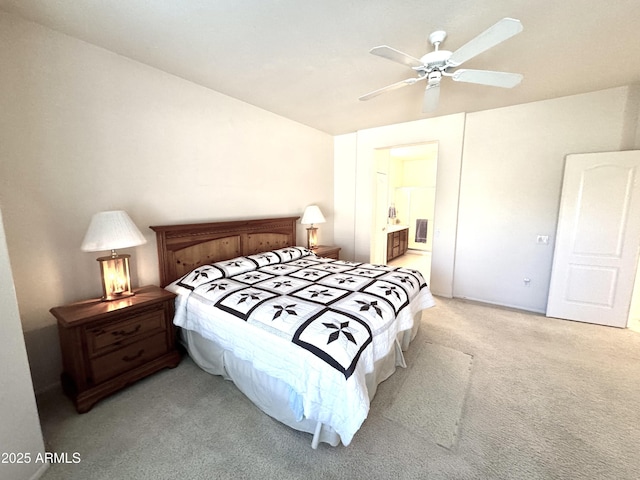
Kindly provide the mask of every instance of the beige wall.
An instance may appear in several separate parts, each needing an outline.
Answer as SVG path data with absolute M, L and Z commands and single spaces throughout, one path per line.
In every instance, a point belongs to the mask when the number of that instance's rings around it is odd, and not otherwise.
M 33 389 L 30 376 L 17 302 L 11 271 L 2 219 L 2 214 L 0 210 L 0 286 L 0 359 L 1 369 L 0 374 L 0 409 L 2 413 L 0 420 L 0 453 L 14 453 L 29 454 L 29 463 L 23 456 L 21 464 L 15 461 L 0 464 L 0 478 L 17 480 L 33 478 L 41 471 L 46 469 L 46 464 L 38 461 L 38 454 L 44 453 L 44 446 Z
M 630 137 L 627 132 L 635 132 L 635 124 L 627 124 L 630 89 L 623 87 L 476 113 L 467 115 L 461 185 L 460 208 L 454 289 L 456 296 L 545 313 L 548 294 L 565 156 L 572 153 L 615 151 L 626 148 L 621 139 Z M 537 235 L 550 236 L 549 245 L 536 244 Z M 524 285 L 524 278 L 530 279 L 529 287 Z
M 95 254 L 80 252 L 80 245 L 92 215 L 100 210 L 125 209 L 146 236 L 148 244 L 122 252 L 132 254 L 132 281 L 135 286 L 159 282 L 155 241 L 149 225 L 274 216 L 301 215 L 307 204 L 318 203 L 328 220 L 319 229 L 320 242 L 333 244 L 333 137 L 136 62 L 5 13 L 0 13 L 0 162 L 0 205 L 4 212 L 7 241 L 36 390 L 58 383 L 60 364 L 55 323 L 48 311 L 53 306 L 100 295 L 99 270 Z M 298 242 L 305 243 L 304 227 L 298 229 Z
M 355 260 L 355 218 L 356 192 L 355 187 L 356 183 L 357 133 L 351 133 L 334 137 L 334 235 L 335 243 L 341 247 L 341 258 Z
M 355 258 L 367 259 L 371 246 L 372 151 L 376 148 L 427 141 L 439 141 L 435 230 L 431 287 L 437 295 L 461 297 L 540 312 L 545 311 L 565 154 L 573 153 L 638 148 L 638 110 L 640 106 L 638 86 L 617 88 L 580 95 L 457 116 L 443 117 L 378 128 L 336 138 L 335 177 L 339 178 L 343 168 L 357 170 L 356 184 L 348 191 L 336 191 L 336 203 L 341 211 L 333 227 L 342 235 L 353 233 Z M 537 234 L 549 235 L 550 243 L 547 247 L 536 244 Z M 355 219 L 353 226 L 341 223 L 340 218 Z M 530 287 L 524 287 L 523 277 L 531 278 Z

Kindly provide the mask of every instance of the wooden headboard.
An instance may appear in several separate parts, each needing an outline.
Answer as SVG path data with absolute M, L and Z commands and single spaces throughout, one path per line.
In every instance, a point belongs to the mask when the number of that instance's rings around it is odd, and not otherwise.
M 201 265 L 290 246 L 296 245 L 296 222 L 299 217 L 276 218 L 162 226 L 150 226 L 156 233 L 159 263 L 160 282 L 163 287 Z

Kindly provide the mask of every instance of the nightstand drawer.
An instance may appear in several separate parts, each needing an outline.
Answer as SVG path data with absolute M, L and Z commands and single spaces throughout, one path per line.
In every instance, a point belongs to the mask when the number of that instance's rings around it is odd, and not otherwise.
M 150 337 L 129 345 L 113 352 L 96 358 L 91 361 L 91 368 L 93 375 L 93 382 L 100 383 L 121 373 L 132 369 L 162 355 L 167 352 L 167 341 L 165 332 L 161 332 Z
M 86 334 L 88 352 L 91 357 L 105 353 L 131 341 L 135 341 L 141 336 L 145 337 L 155 332 L 160 332 L 165 330 L 166 323 L 163 309 L 155 309 L 126 320 L 88 329 Z

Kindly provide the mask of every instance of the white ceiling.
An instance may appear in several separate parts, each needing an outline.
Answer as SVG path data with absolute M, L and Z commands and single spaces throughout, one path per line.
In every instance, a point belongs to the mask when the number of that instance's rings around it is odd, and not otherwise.
M 619 86 L 640 83 L 640 0 L 387 0 L 0 0 L 0 8 L 238 99 L 331 134 L 341 134 L 368 128 L 464 111 L 471 112 Z M 523 73 L 524 81 L 512 90 L 454 82 L 444 78 L 438 111 L 428 114 L 420 113 L 424 82 L 390 92 L 362 103 L 358 96 L 414 75 L 410 69 L 368 53 L 371 48 L 384 43 L 418 58 L 432 49 L 427 36 L 439 28 L 449 32 L 442 49 L 455 50 L 505 16 L 521 20 L 525 31 L 464 64 L 464 67 Z

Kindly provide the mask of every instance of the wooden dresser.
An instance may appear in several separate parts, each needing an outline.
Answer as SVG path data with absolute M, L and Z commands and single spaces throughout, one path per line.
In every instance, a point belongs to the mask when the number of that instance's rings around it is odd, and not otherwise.
M 167 367 L 173 368 L 179 364 L 181 357 L 176 348 L 176 337 L 172 322 L 174 309 L 174 294 L 155 286 L 146 286 L 135 290 L 135 295 L 121 300 L 105 301 L 94 299 L 53 308 L 49 311 L 57 318 L 63 362 L 62 384 L 65 392 L 74 402 L 78 412 L 83 413 L 91 409 L 97 401 L 152 373 Z

